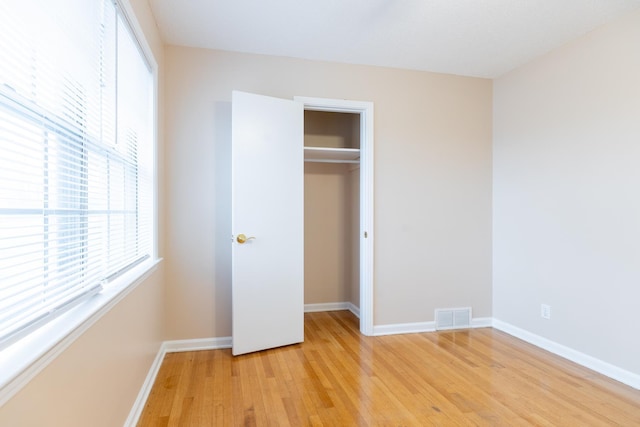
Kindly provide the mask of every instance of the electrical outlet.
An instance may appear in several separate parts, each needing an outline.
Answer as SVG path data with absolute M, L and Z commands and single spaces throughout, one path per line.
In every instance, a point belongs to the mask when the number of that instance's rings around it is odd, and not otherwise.
M 551 319 L 551 309 L 550 305 L 545 304 L 541 304 L 541 317 L 547 319 Z

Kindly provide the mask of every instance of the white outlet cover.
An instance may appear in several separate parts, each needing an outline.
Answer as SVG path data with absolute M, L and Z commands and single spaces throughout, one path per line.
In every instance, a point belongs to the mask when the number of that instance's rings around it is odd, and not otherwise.
M 541 317 L 545 318 L 546 319 L 550 319 L 551 317 L 551 308 L 549 305 L 545 304 L 541 304 Z

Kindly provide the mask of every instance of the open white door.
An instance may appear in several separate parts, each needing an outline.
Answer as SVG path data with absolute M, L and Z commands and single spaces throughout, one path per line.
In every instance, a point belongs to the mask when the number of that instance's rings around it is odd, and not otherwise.
M 304 338 L 304 225 L 303 103 L 234 91 L 232 99 L 232 288 L 232 354 L 237 355 L 302 342 Z

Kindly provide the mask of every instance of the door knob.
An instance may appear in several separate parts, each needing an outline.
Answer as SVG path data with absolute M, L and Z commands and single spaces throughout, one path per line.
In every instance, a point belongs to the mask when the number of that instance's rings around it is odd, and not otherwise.
M 236 239 L 239 244 L 243 244 L 247 241 L 253 239 L 255 239 L 255 237 L 248 237 L 244 234 L 238 234 Z

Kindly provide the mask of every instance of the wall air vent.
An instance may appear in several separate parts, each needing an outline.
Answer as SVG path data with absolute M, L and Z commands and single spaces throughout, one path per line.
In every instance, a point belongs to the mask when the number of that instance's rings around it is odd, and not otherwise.
M 444 330 L 470 328 L 471 326 L 471 307 L 467 307 L 465 308 L 441 309 L 435 309 L 435 314 L 436 330 Z

